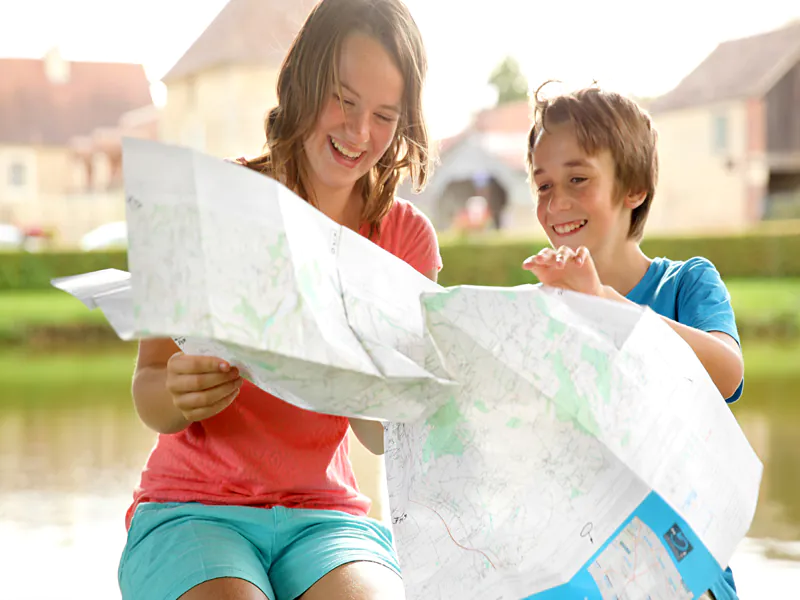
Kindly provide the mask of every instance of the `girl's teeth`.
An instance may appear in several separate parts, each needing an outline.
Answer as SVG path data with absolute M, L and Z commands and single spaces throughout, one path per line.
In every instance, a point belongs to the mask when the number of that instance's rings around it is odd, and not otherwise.
M 360 157 L 362 153 L 353 153 L 347 150 L 340 145 L 332 138 L 331 139 L 332 143 L 335 148 L 342 154 L 348 158 L 355 159 Z

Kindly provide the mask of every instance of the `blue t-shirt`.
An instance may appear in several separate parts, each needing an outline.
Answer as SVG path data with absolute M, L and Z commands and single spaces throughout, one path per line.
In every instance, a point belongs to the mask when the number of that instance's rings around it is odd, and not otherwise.
M 666 258 L 655 258 L 642 279 L 627 295 L 628 299 L 638 304 L 648 306 L 656 313 L 690 327 L 707 332 L 716 331 L 728 334 L 740 344 L 740 340 L 729 293 L 714 265 L 705 258 L 695 257 L 684 261 L 673 261 Z M 716 582 L 710 589 L 717 600 L 734 600 L 738 598 L 732 572 L 728 567 L 723 580 Z M 743 379 L 737 390 L 727 401 L 731 403 L 739 399 L 743 390 Z
M 695 257 L 684 261 L 674 261 L 664 258 L 655 258 L 642 279 L 627 295 L 628 299 L 638 304 L 648 306 L 656 313 L 690 327 L 707 332 L 716 331 L 726 333 L 740 344 L 740 340 L 729 293 L 714 265 L 705 258 Z M 743 392 L 743 380 L 734 394 L 726 400 L 731 403 L 739 399 Z

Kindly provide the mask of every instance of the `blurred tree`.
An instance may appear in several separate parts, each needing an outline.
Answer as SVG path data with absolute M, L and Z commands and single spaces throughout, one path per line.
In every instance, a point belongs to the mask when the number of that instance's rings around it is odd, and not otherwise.
M 489 79 L 489 84 L 496 88 L 498 94 L 497 105 L 522 100 L 528 99 L 528 84 L 527 80 L 523 74 L 517 61 L 511 57 L 506 57 L 493 71 Z

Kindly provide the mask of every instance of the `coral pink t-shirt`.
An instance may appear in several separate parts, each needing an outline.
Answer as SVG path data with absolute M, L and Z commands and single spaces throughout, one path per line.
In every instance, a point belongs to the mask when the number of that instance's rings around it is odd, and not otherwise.
M 295 407 L 245 381 L 236 400 L 227 408 L 213 417 L 194 423 L 176 434 L 160 434 L 144 468 L 131 505 L 126 514 L 127 528 L 138 504 L 145 502 L 185 502 L 262 507 L 281 506 L 295 508 L 338 510 L 359 516 L 367 515 L 371 502 L 358 489 L 349 458 L 348 422 L 346 418 L 315 413 Z M 428 219 L 409 202 L 397 198 L 382 223 L 380 237 L 376 243 L 425 275 L 442 267 L 435 231 Z M 365 227 L 359 232 L 366 237 L 369 228 Z

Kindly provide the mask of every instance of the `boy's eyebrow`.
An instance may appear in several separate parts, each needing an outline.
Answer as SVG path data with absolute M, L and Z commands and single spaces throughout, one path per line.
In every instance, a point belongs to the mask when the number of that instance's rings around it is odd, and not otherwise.
M 563 164 L 564 167 L 591 167 L 591 164 L 587 160 L 583 159 L 574 159 L 568 161 Z M 534 176 L 544 173 L 546 171 L 540 167 L 534 170 L 533 173 Z
M 564 163 L 564 167 L 590 167 L 591 165 L 588 160 L 582 159 L 574 159 Z
M 346 90 L 353 95 L 358 99 L 360 99 L 360 95 L 351 87 L 344 82 L 340 82 L 341 87 Z M 401 111 L 398 105 L 385 105 L 380 106 L 379 108 L 392 111 L 399 114 Z

